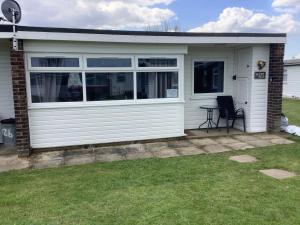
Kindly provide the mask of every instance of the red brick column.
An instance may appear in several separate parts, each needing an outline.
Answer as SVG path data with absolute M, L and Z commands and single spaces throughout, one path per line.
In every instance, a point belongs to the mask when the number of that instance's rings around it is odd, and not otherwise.
M 270 44 L 270 48 L 269 71 L 269 77 L 268 94 L 268 98 L 267 125 L 268 131 L 280 131 L 280 118 L 282 110 L 282 97 L 283 77 L 284 65 L 283 61 L 284 57 L 284 50 L 285 44 Z
M 30 139 L 29 130 L 28 109 L 27 105 L 26 82 L 26 77 L 23 46 L 23 40 L 18 41 L 19 46 L 19 50 L 15 52 L 12 48 L 12 42 L 11 45 L 10 57 L 11 67 L 12 83 L 13 89 L 14 105 L 16 124 L 16 143 L 19 157 L 25 157 L 30 155 Z

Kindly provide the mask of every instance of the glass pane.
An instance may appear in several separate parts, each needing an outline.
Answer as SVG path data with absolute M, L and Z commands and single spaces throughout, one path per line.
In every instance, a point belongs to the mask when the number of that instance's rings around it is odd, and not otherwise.
M 56 102 L 74 102 L 83 100 L 82 83 L 82 77 L 81 73 L 30 73 L 31 94 L 33 103 Z
M 79 67 L 79 58 L 66 58 L 60 57 L 62 58 L 56 57 L 52 57 L 54 58 L 48 57 L 32 57 L 31 60 L 31 66 L 34 67 Z
M 194 63 L 194 93 L 214 93 L 223 92 L 224 80 L 224 62 L 219 61 L 205 62 L 200 62 L 200 61 Z
M 178 96 L 178 73 L 176 72 L 140 72 L 138 73 L 137 74 L 137 98 L 140 99 L 163 98 L 177 98 Z
M 88 58 L 87 61 L 87 67 L 130 67 L 132 66 L 131 59 L 132 58 Z
M 177 67 L 177 59 L 175 58 L 139 58 L 138 61 L 138 66 L 141 67 Z
M 132 71 L 127 73 L 86 73 L 86 83 L 87 101 L 93 101 L 114 100 L 118 100 L 133 99 L 133 75 Z

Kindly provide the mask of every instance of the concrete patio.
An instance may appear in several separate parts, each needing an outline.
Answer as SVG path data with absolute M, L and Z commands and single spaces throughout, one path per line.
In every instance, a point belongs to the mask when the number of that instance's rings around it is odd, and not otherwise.
M 101 147 L 91 147 L 86 149 L 82 149 L 61 151 L 53 151 L 37 153 L 34 154 L 28 158 L 18 158 L 16 154 L 0 155 L 0 172 L 12 170 L 31 168 L 43 168 L 56 167 L 66 165 L 74 165 L 91 163 L 96 162 L 108 162 L 122 160 L 132 160 L 150 158 L 163 158 L 183 156 L 205 154 L 210 154 L 247 149 L 270 146 L 280 144 L 290 144 L 294 142 L 287 139 L 279 134 L 274 135 L 274 134 L 261 133 L 252 135 L 246 134 L 233 134 L 229 136 L 200 138 L 196 137 L 188 137 L 183 139 L 153 142 L 122 145 Z

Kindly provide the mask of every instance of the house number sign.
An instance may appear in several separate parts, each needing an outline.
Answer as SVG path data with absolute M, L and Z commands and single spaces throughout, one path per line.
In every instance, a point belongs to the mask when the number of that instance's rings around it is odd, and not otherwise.
M 254 79 L 266 79 L 266 72 L 255 72 L 254 75 Z

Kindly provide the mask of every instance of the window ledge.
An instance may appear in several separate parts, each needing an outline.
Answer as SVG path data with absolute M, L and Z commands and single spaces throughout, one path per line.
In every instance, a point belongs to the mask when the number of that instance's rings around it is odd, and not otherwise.
M 137 100 L 133 100 L 121 101 L 123 100 L 117 101 L 96 102 L 72 102 L 52 103 L 38 103 L 27 106 L 29 110 L 40 109 L 45 109 L 66 108 L 77 108 L 98 107 L 119 106 L 139 105 L 160 104 L 172 104 L 176 103 L 180 104 L 184 104 L 184 101 L 179 99 L 149 99 L 145 100 L 141 100 L 135 101 Z
M 218 95 L 219 96 L 227 95 L 224 93 L 211 93 L 207 94 L 195 94 L 190 97 L 191 100 L 195 100 L 210 99 L 216 99 Z

